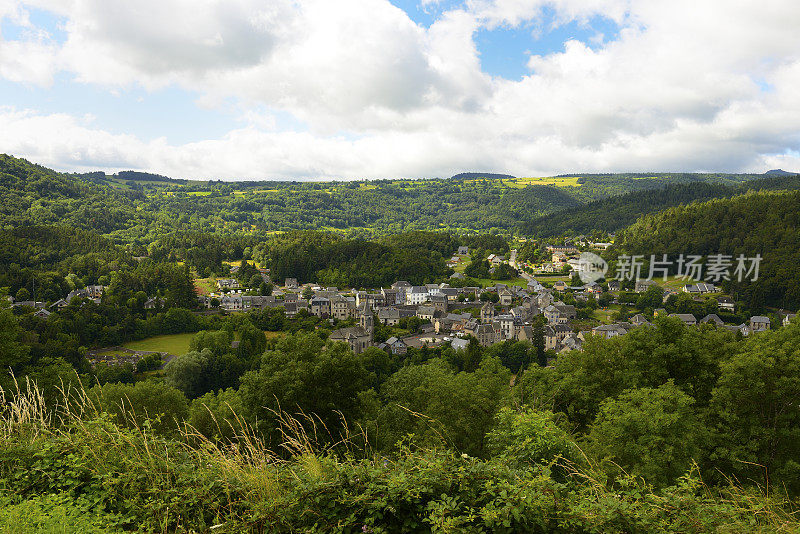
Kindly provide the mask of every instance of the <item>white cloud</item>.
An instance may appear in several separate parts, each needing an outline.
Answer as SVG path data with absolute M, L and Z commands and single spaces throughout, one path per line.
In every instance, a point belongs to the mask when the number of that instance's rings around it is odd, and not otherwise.
M 135 84 L 151 89 L 174 85 L 200 95 L 198 102 L 211 107 L 235 98 L 247 125 L 219 139 L 181 145 L 107 133 L 74 118 L 6 108 L 3 115 L 20 133 L 0 132 L 0 149 L 61 168 L 143 168 L 184 177 L 250 178 L 444 176 L 463 170 L 487 169 L 524 175 L 579 171 L 649 170 L 756 170 L 781 163 L 796 166 L 800 147 L 800 104 L 795 96 L 800 80 L 800 5 L 781 0 L 694 0 L 468 0 L 464 7 L 445 9 L 428 29 L 420 26 L 385 0 L 234 0 L 140 0 L 133 2 L 101 0 L 30 0 L 65 17 L 66 42 L 58 44 L 34 29 L 19 40 L 0 41 L 0 76 L 13 81 L 48 85 L 59 70 L 74 75 L 79 81 L 119 90 Z M 514 82 L 483 73 L 474 37 L 477 30 L 589 21 L 598 16 L 614 20 L 620 27 L 619 35 L 584 43 L 569 40 L 560 52 L 529 57 L 530 75 Z M 306 126 L 302 131 L 279 132 L 274 115 L 264 109 L 287 113 Z M 0 14 L 24 26 L 28 20 L 21 4 L 3 3 Z M 555 22 L 542 18 L 545 7 L 556 14 Z

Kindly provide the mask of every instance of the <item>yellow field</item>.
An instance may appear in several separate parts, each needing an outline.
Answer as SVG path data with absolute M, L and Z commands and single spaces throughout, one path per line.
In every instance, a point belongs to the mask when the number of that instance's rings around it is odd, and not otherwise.
M 505 186 L 517 188 L 523 188 L 529 185 L 553 185 L 561 187 L 578 187 L 582 184 L 578 183 L 578 177 L 572 176 L 566 177 L 526 177 L 513 179 L 503 180 Z
M 278 192 L 278 189 L 258 189 L 258 190 L 236 191 L 233 192 L 234 195 L 239 196 L 243 196 L 247 193 L 252 193 L 256 194 L 261 193 L 273 193 Z

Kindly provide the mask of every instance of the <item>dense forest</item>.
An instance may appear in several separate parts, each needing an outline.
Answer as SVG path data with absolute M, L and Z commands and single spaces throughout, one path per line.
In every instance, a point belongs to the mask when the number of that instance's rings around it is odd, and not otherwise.
M 522 233 L 539 237 L 552 237 L 566 235 L 588 234 L 594 231 L 613 233 L 632 224 L 642 215 L 655 213 L 667 208 L 697 201 L 731 197 L 749 190 L 762 191 L 800 188 L 800 176 L 793 175 L 786 177 L 771 177 L 749 181 L 739 185 L 725 185 L 714 183 L 671 184 L 659 189 L 650 189 L 607 198 L 539 217 L 521 225 Z
M 800 305 L 800 224 L 800 191 L 785 192 L 752 192 L 734 197 L 675 207 L 642 218 L 618 235 L 617 248 L 633 254 L 652 255 L 668 254 L 673 257 L 691 254 L 706 256 L 713 254 L 753 257 L 757 254 L 762 256 L 758 281 L 721 280 L 721 285 L 756 310 L 766 304 L 787 309 L 797 309 Z
M 385 287 L 398 280 L 405 280 L 417 285 L 445 278 L 453 272 L 445 266 L 445 261 L 457 248 L 461 242 L 450 234 L 427 232 L 416 232 L 384 237 L 376 241 L 350 240 L 319 232 L 291 232 L 256 245 L 253 250 L 253 258 L 260 263 L 269 267 L 276 280 L 282 280 L 287 277 L 297 278 L 300 283 L 317 282 L 326 286 L 366 288 Z

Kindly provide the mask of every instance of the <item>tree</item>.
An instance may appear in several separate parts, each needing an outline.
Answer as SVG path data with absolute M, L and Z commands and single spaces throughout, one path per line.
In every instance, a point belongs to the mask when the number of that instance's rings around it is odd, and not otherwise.
M 261 368 L 244 374 L 241 379 L 240 393 L 245 410 L 251 421 L 258 421 L 259 429 L 277 444 L 278 439 L 276 411 L 281 410 L 294 415 L 301 412 L 314 417 L 318 428 L 318 438 L 323 440 L 328 432 L 336 442 L 342 427 L 342 417 L 349 422 L 357 420 L 360 414 L 358 397 L 360 392 L 368 389 L 370 377 L 361 360 L 343 343 L 324 343 L 316 334 L 299 333 L 280 339 L 273 350 L 269 350 L 263 355 Z
M 495 415 L 495 428 L 486 435 L 487 449 L 492 456 L 499 456 L 517 466 L 525 466 L 531 464 L 549 464 L 554 461 L 559 469 L 559 474 L 562 478 L 567 464 L 573 465 L 581 462 L 582 458 L 579 450 L 571 436 L 556 424 L 554 413 L 547 411 L 539 412 L 529 408 L 517 411 L 505 406 Z
M 29 291 L 24 287 L 21 287 L 17 292 L 16 297 L 16 301 L 20 302 L 25 301 L 29 301 L 31 298 Z
M 410 434 L 414 435 L 415 442 L 421 445 L 442 444 L 442 440 L 457 450 L 477 456 L 485 453 L 485 435 L 493 424 L 495 414 L 508 392 L 510 373 L 496 358 L 486 358 L 475 373 L 462 372 L 456 373 L 443 359 L 434 359 L 423 365 L 404 367 L 394 374 L 383 386 L 380 393 L 384 406 L 378 419 L 378 448 L 385 450 L 391 449 L 397 441 Z
M 189 398 L 195 398 L 207 392 L 230 387 L 237 387 L 239 383 L 239 378 L 248 366 L 231 352 L 216 353 L 207 347 L 199 351 L 195 350 L 175 358 L 169 362 L 165 368 L 165 372 L 168 384 L 181 391 Z
M 175 358 L 168 363 L 165 368 L 167 383 L 172 387 L 180 391 L 189 398 L 194 398 L 206 392 L 204 370 L 208 367 L 210 358 L 214 355 L 210 348 L 204 348 L 202 352 L 195 350 Z
M 161 353 L 151 353 L 153 354 L 148 354 L 143 357 L 137 362 L 136 369 L 136 373 L 142 373 L 155 370 L 160 369 L 163 364 L 162 357 Z
M 465 267 L 464 274 L 472 278 L 488 278 L 489 274 L 490 266 L 488 261 L 480 258 L 472 258 L 471 262 Z
M 788 326 L 777 331 L 761 333 L 747 338 L 743 349 L 721 364 L 721 375 L 714 390 L 711 402 L 712 416 L 718 441 L 713 455 L 720 468 L 739 477 L 784 487 L 795 493 L 800 493 L 800 414 L 797 407 L 800 400 L 800 354 L 797 348 L 800 344 L 800 322 L 794 321 Z
M 190 342 L 190 351 L 194 351 L 199 352 L 205 349 L 209 349 L 213 354 L 217 355 L 232 351 L 232 346 L 233 336 L 231 332 L 227 330 L 219 330 L 213 331 L 203 330 L 194 335 Z
M 500 263 L 495 269 L 491 276 L 492 280 L 507 280 L 516 278 L 518 276 L 518 272 L 512 267 L 506 263 Z
M 19 377 L 25 365 L 29 362 L 30 354 L 30 347 L 23 342 L 24 331 L 21 327 L 18 320 L 9 309 L 0 309 L 0 386 L 5 385 L 10 371 Z
M 192 401 L 186 422 L 206 437 L 213 440 L 232 440 L 246 430 L 242 428 L 244 409 L 240 396 L 237 390 L 231 388 L 214 392 L 210 392 Z
M 152 380 L 131 384 L 106 384 L 102 386 L 96 386 L 87 392 L 89 398 L 102 410 L 113 415 L 117 423 L 122 425 L 143 427 L 145 420 L 149 420 L 153 429 L 162 434 L 171 434 L 177 431 L 179 426 L 187 416 L 188 404 L 186 397 L 179 391 L 165 384 Z
M 691 468 L 692 460 L 698 458 L 705 435 L 698 418 L 693 409 L 694 400 L 679 389 L 673 382 L 669 382 L 657 388 L 643 388 L 627 390 L 617 398 L 610 398 L 602 403 L 598 416 L 588 436 L 593 450 L 598 457 L 610 460 L 629 473 L 644 477 L 648 482 L 660 487 L 667 486 Z M 608 464 L 613 473 L 616 468 Z
M 256 327 L 250 321 L 244 321 L 242 325 L 238 331 L 240 338 L 239 344 L 237 348 L 237 354 L 240 359 L 244 361 L 257 361 L 266 349 L 267 341 L 264 331 Z
M 367 371 L 370 373 L 370 386 L 377 390 L 393 373 L 397 371 L 400 365 L 397 356 L 387 351 L 382 350 L 376 347 L 369 347 L 360 354 L 359 358 Z
M 658 308 L 663 306 L 663 295 L 664 291 L 659 285 L 652 285 L 636 300 L 636 307 L 641 310 L 648 308 Z

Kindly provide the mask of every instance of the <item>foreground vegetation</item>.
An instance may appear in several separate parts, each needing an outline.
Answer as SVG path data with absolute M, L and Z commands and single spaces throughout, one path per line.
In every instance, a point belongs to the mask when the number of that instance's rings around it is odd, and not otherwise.
M 800 323 L 742 339 L 710 325 L 691 329 L 675 319 L 664 319 L 615 339 L 590 338 L 582 350 L 559 355 L 553 366 L 541 367 L 547 355 L 537 343 L 511 342 L 456 351 L 449 347 L 414 349 L 399 357 L 373 347 L 355 356 L 345 344 L 325 343 L 323 330 L 297 331 L 269 341 L 245 316 L 235 316 L 219 330 L 200 332 L 192 338 L 189 352 L 169 362 L 162 376 L 141 375 L 89 387 L 91 375 L 30 373 L 33 382 L 7 382 L 0 405 L 0 500 L 0 525 L 48 524 L 66 518 L 85 531 L 139 530 L 149 532 L 220 531 L 465 532 L 676 532 L 735 531 L 790 532 L 800 528 L 795 515 L 800 486 L 800 415 L 795 408 L 800 391 Z
M 560 429 L 545 419 L 508 412 L 500 415 L 501 426 L 489 436 L 496 453 L 492 458 L 479 459 L 438 448 L 401 447 L 390 457 L 359 450 L 360 436 L 350 436 L 335 446 L 321 447 L 314 442 L 311 422 L 282 416 L 282 448 L 271 452 L 244 426 L 232 446 L 209 441 L 188 426 L 169 440 L 154 434 L 149 423 L 123 428 L 97 411 L 88 393 L 78 390 L 54 412 L 48 412 L 34 387 L 14 396 L 13 402 L 4 405 L 0 429 L 0 527 L 5 532 L 284 532 L 704 532 L 710 531 L 787 532 L 800 528 L 789 503 L 779 496 L 731 485 L 710 489 L 692 470 L 669 487 L 656 490 L 635 476 L 622 476 L 611 482 L 590 462 L 580 460 L 580 452 Z M 502 426 L 503 418 L 522 419 L 526 426 Z

